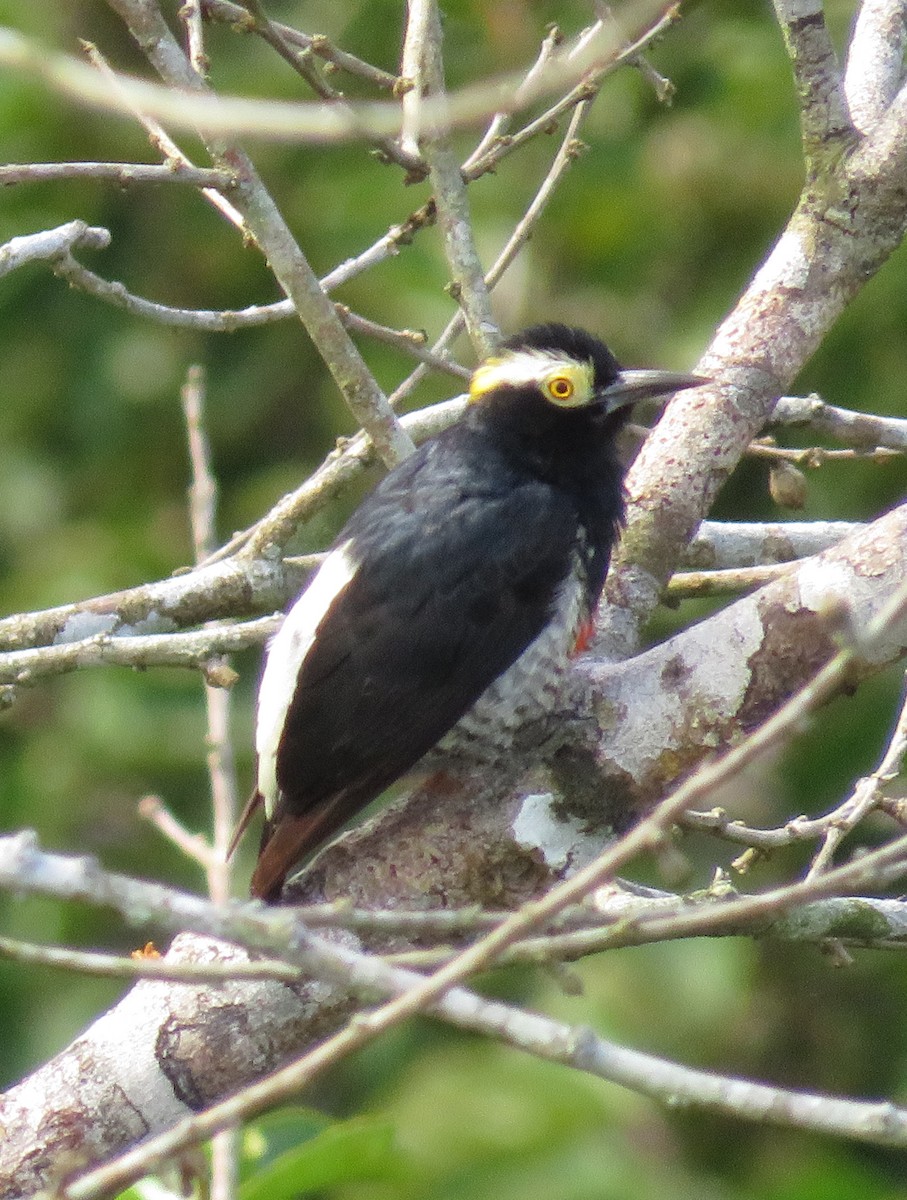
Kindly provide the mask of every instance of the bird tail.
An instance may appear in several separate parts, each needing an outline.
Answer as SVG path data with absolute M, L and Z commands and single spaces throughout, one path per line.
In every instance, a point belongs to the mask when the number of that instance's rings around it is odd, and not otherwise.
M 227 851 L 227 858 L 232 857 L 251 820 L 259 808 L 263 805 L 264 801 L 260 792 L 256 789 L 247 801 L 235 825 Z
M 349 793 L 341 792 L 318 804 L 302 814 L 296 815 L 286 811 L 275 815 L 275 820 L 266 824 L 259 856 L 251 879 L 250 890 L 252 896 L 271 901 L 278 899 L 286 876 L 312 852 L 337 831 L 359 806 L 358 798 L 350 799 Z

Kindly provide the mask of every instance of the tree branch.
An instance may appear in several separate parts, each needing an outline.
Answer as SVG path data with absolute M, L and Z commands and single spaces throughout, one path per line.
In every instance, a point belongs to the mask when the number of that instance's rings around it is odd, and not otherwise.
M 902 85 L 904 77 L 905 11 L 903 0 L 861 0 L 848 52 L 844 85 L 848 105 L 855 126 L 861 134 L 868 135 L 882 118 Z
M 269 101 L 208 95 L 194 83 L 186 85 L 182 80 L 167 80 L 177 88 L 188 86 L 193 95 L 120 74 L 117 85 L 137 108 L 176 128 L 198 129 L 208 137 L 247 136 L 325 142 L 398 135 L 402 126 L 399 105 L 387 102 L 358 102 L 341 109 L 333 105 Z M 675 5 L 659 0 L 648 0 L 634 5 L 633 28 L 621 34 L 603 25 L 580 54 L 572 55 L 567 46 L 536 74 L 531 88 L 524 86 L 525 71 L 464 87 L 441 103 L 429 100 L 424 106 L 425 121 L 448 120 L 452 129 L 483 121 L 499 111 L 520 112 L 547 95 L 567 90 L 587 76 L 619 62 L 632 61 L 650 40 L 677 16 Z M 17 70 L 24 70 L 79 101 L 118 113 L 123 102 L 80 61 L 62 54 L 52 54 L 12 30 L 0 29 L 0 63 Z M 108 0 L 127 11 L 129 0 Z M 144 26 L 146 17 L 134 8 Z M 150 38 L 144 45 L 153 50 Z M 147 0 L 132 0 L 133 6 Z
M 216 188 L 229 186 L 230 179 L 228 174 L 218 168 L 199 168 L 182 161 L 171 160 L 162 164 L 103 162 L 63 162 L 8 164 L 0 165 L 0 186 L 5 186 L 84 178 L 111 181 L 121 188 L 145 184 L 180 183 L 202 188 L 207 187 Z M 91 248 L 105 248 L 105 243 Z
M 289 298 L 357 420 L 375 443 L 376 450 L 387 465 L 394 465 L 412 449 L 412 444 L 351 341 L 328 298 L 259 177 L 249 157 L 236 145 L 225 145 L 215 138 L 208 147 L 217 165 L 234 171 L 234 183 L 229 196 Z M 191 67 L 152 0 L 109 0 L 161 77 L 173 88 L 179 88 L 183 103 L 189 103 L 186 93 L 209 100 L 216 100 Z
M 491 309 L 490 296 L 474 241 L 465 182 L 451 142 L 449 128 L 442 119 L 425 122 L 422 115 L 424 103 L 430 99 L 443 102 L 445 98 L 440 19 L 434 0 L 409 0 L 409 17 L 403 52 L 401 75 L 412 85 L 403 97 L 405 126 L 402 135 L 423 154 L 427 164 L 447 260 L 452 276 L 451 292 L 461 309 L 472 344 L 479 358 L 484 358 L 495 349 L 499 334 Z

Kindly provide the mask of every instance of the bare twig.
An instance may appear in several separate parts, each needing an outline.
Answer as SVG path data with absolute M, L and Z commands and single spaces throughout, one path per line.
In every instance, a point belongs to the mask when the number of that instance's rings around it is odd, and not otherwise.
M 88 667 L 112 665 L 143 669 L 152 666 L 175 666 L 201 670 L 220 687 L 230 687 L 237 677 L 212 662 L 217 656 L 263 644 L 279 627 L 281 617 L 267 617 L 249 621 L 208 626 L 204 629 L 178 633 L 123 636 L 102 633 L 68 642 L 0 653 L 0 683 L 8 685 L 29 685 L 40 679 Z
M 12 938 L 0 937 L 0 956 L 31 964 L 39 964 L 96 976 L 134 980 L 151 979 L 188 984 L 227 982 L 238 979 L 273 979 L 288 983 L 298 982 L 303 975 L 299 968 L 275 959 L 263 959 L 207 963 L 175 962 L 163 958 L 141 954 L 128 957 L 31 943 Z
M 486 276 L 485 283 L 489 292 L 493 290 L 530 236 L 535 225 L 541 216 L 559 182 L 583 147 L 576 136 L 589 107 L 585 101 L 576 105 L 564 137 L 550 169 L 529 206 Z M 465 327 L 465 315 L 459 310 L 450 321 L 432 347 L 433 355 L 443 354 L 450 343 Z M 424 378 L 426 372 L 424 367 L 419 367 L 395 389 L 389 400 L 396 409 Z
M 357 76 L 382 89 L 392 91 L 397 83 L 397 77 L 338 48 L 322 35 L 309 35 L 280 22 L 272 22 L 273 26 L 287 43 L 305 50 L 310 50 L 335 67 L 352 75 Z M 209 17 L 232 25 L 242 32 L 253 32 L 255 28 L 246 9 L 228 0 L 202 0 L 205 12 Z
M 230 691 L 215 687 L 206 679 L 204 685 L 207 719 L 207 762 L 212 796 L 213 832 L 206 868 L 208 891 L 214 903 L 227 904 L 231 889 L 231 865 L 229 847 L 238 809 L 236 768 L 229 728 L 230 716 Z M 189 493 L 190 522 L 196 563 L 202 562 L 216 547 L 216 514 L 217 488 L 211 465 L 210 449 L 204 427 L 204 376 L 201 366 L 191 366 L 180 394 L 187 430 L 191 478 Z M 219 1132 L 212 1142 L 211 1200 L 234 1200 L 238 1175 L 238 1146 L 234 1129 L 227 1127 Z M 214 666 L 230 670 L 227 660 L 219 660 Z
M 145 129 L 153 146 L 160 152 L 166 164 L 173 163 L 179 164 L 184 168 L 192 168 L 193 164 L 160 124 L 139 105 L 134 104 L 123 87 L 121 77 L 114 72 L 96 46 L 84 41 L 83 48 L 91 63 L 114 93 L 121 98 L 124 108 L 134 116 Z M 218 187 L 203 187 L 201 192 L 214 208 L 244 235 L 247 231 L 243 217 Z M 227 172 L 222 168 L 222 174 Z
M 417 232 L 434 224 L 435 220 L 435 208 L 431 200 L 400 223 L 393 226 L 371 246 L 360 254 L 346 261 L 328 273 L 321 281 L 324 288 L 330 292 L 375 265 L 399 254 L 402 248 L 409 245 Z
M 153 824 L 163 836 L 189 858 L 200 866 L 208 875 L 214 865 L 212 850 L 207 840 L 202 836 L 186 829 L 170 811 L 158 796 L 148 795 L 140 800 L 138 806 L 139 815 Z
M 57 261 L 74 248 L 91 249 L 105 249 L 110 244 L 110 234 L 106 229 L 88 226 L 84 221 L 76 220 L 50 230 L 12 238 L 0 248 L 0 278 L 26 264 L 35 261 Z
M 503 158 L 521 148 L 528 142 L 540 134 L 549 133 L 561 117 L 584 101 L 594 99 L 604 79 L 611 73 L 627 62 L 632 63 L 643 47 L 660 36 L 677 19 L 678 9 L 672 5 L 666 7 L 649 29 L 634 45 L 625 47 L 615 60 L 585 72 L 575 86 L 571 87 L 548 108 L 513 134 L 505 133 L 488 141 L 487 148 L 481 153 L 474 151 L 463 166 L 464 177 L 471 181 L 494 169 Z M 542 62 L 537 62 L 527 74 L 524 84 L 531 91 L 536 74 L 544 71 L 553 55 L 547 54 Z M 574 52 L 569 49 L 558 51 L 570 58 L 575 57 Z M 603 28 L 599 22 L 591 30 Z M 586 35 L 581 35 L 581 42 L 590 31 L 586 31 Z M 495 116 L 508 116 L 507 112 Z
M 879 463 L 886 463 L 901 456 L 905 451 L 876 446 L 864 449 L 828 449 L 821 447 L 792 448 L 779 446 L 765 440 L 757 440 L 750 443 L 747 453 L 748 457 L 773 461 L 790 463 L 816 470 L 827 462 L 844 461 L 869 461 Z
M 84 266 L 71 254 L 64 254 L 55 264 L 54 271 L 72 286 L 91 296 L 140 318 L 171 327 L 228 333 L 240 329 L 268 324 L 291 317 L 295 311 L 292 302 L 287 300 L 235 310 L 186 309 L 156 302 L 130 292 L 121 282 L 105 279 Z
M 418 359 L 429 368 L 454 377 L 459 380 L 468 380 L 473 372 L 467 368 L 462 366 L 444 354 L 436 354 L 426 347 L 424 333 L 411 330 L 401 330 L 393 329 L 362 317 L 352 312 L 343 305 L 336 305 L 341 319 L 348 328 L 354 331 L 373 338 Z
M 493 264 L 486 278 L 487 287 L 490 291 L 495 287 L 531 236 L 534 228 L 568 169 L 586 147 L 578 138 L 578 133 L 591 105 L 592 97 L 578 103 L 572 113 L 564 136 L 550 168 L 527 209 Z
M 461 168 L 464 180 L 471 181 L 494 169 L 502 158 L 542 133 L 548 133 L 558 118 L 565 112 L 574 110 L 567 132 L 552 166 L 527 211 L 486 276 L 485 282 L 489 292 L 493 289 L 526 241 L 566 168 L 583 148 L 576 138 L 580 125 L 605 76 L 623 62 L 622 58 L 596 71 L 590 71 L 581 82 L 545 112 L 513 136 L 498 132 L 493 136 L 486 135 Z M 553 29 L 542 48 L 539 58 L 527 75 L 525 85 L 531 88 L 535 76 L 549 60 L 560 40 L 559 32 Z M 433 353 L 440 354 L 464 328 L 464 315 L 461 310 L 453 317 L 432 348 Z M 391 404 L 397 408 L 425 376 L 425 369 L 420 367 L 397 387 L 391 397 Z M 647 34 L 645 41 L 653 38 L 675 19 L 675 9 L 669 9 Z M 510 114 L 502 112 L 495 115 L 492 126 L 497 132 L 509 124 Z M 601 27 L 597 23 L 587 35 Z
M 237 787 L 235 766 L 229 734 L 230 703 L 228 690 L 214 687 L 206 681 L 205 694 L 208 723 L 208 765 L 211 784 L 213 812 L 213 845 L 207 869 L 209 894 L 215 902 L 225 903 L 230 894 L 230 866 L 227 853 L 237 809 Z M 180 395 L 187 429 L 191 475 L 189 493 L 190 519 L 196 562 L 201 562 L 211 553 L 216 543 L 215 519 L 217 490 L 211 467 L 210 452 L 203 424 L 204 384 L 201 367 L 191 367 Z M 230 669 L 226 660 L 220 659 L 213 667 Z
M 242 215 L 245 224 L 288 297 L 292 300 L 301 320 L 323 358 L 348 406 L 374 443 L 385 464 L 394 465 L 411 451 L 412 445 L 348 334 L 247 154 L 237 144 L 225 144 L 216 137 L 209 137 L 207 146 L 215 162 L 236 171 L 230 201 Z M 158 9 L 139 0 L 108 0 L 113 8 L 118 12 L 162 79 L 180 95 L 181 103 L 190 104 L 190 97 L 221 103 L 192 68 Z
M 284 36 L 282 28 L 270 20 L 259 0 L 240 0 L 242 7 L 247 10 L 252 30 L 260 35 L 309 85 L 318 97 L 329 104 L 339 106 L 347 112 L 351 120 L 355 122 L 355 115 L 340 93 L 333 88 L 321 74 L 316 64 L 312 46 L 300 47 Z M 362 138 L 372 144 L 386 162 L 396 162 L 406 170 L 408 182 L 416 182 L 425 176 L 426 168 L 417 150 L 413 152 L 405 143 L 400 143 L 392 137 L 382 136 L 374 137 L 363 129 Z
M 189 368 L 186 380 L 181 390 L 181 400 L 186 427 L 191 469 L 191 480 L 189 488 L 189 511 L 195 561 L 198 565 L 212 553 L 217 543 L 215 524 L 217 488 L 211 469 L 210 451 L 203 424 L 204 386 L 204 371 L 198 364 Z
M 473 166 L 495 147 L 499 147 L 512 119 L 510 112 L 501 111 L 494 114 L 485 133 L 475 148 L 463 164 L 462 169 L 464 178 L 473 179 Z M 544 67 L 563 40 L 563 36 L 558 26 L 551 26 L 545 36 L 541 45 L 538 57 L 526 73 L 525 81 L 531 85 L 537 75 Z M 404 109 L 404 123 L 409 116 Z
M 202 5 L 201 0 L 184 0 L 179 14 L 186 27 L 189 58 L 194 70 L 203 78 L 208 75 L 209 61 L 205 51 L 202 17 Z
M 345 107 L 212 96 L 193 88 L 190 94 L 118 74 L 118 86 L 138 109 L 171 126 L 202 130 L 205 136 L 250 136 L 323 142 L 398 135 L 400 130 L 400 107 L 390 102 L 356 102 Z M 634 25 L 622 46 L 606 28 L 576 56 L 559 52 L 538 74 L 532 87 L 523 87 L 525 72 L 519 72 L 464 87 L 451 95 L 444 104 L 429 99 L 424 106 L 424 119 L 431 122 L 448 120 L 451 128 L 465 127 L 499 112 L 523 110 L 548 94 L 558 93 L 614 63 L 632 60 L 652 37 L 654 29 L 675 18 L 675 4 L 646 0 L 633 6 Z M 36 75 L 51 86 L 80 101 L 112 111 L 122 111 L 124 100 L 76 59 L 66 55 L 50 53 L 13 30 L 0 30 L 0 64 Z
M 86 179 L 109 180 L 121 187 L 145 184 L 181 183 L 203 188 L 208 187 L 215 188 L 229 185 L 230 177 L 225 171 L 215 168 L 199 168 L 185 162 L 172 159 L 162 164 L 103 162 L 63 162 L 8 164 L 0 165 L 0 186 L 73 179 Z
M 783 563 L 705 571 L 685 571 L 674 573 L 667 586 L 667 596 L 672 599 L 701 598 L 754 589 L 765 585 L 791 570 L 795 564 Z
M 120 282 L 107 280 L 85 267 L 70 252 L 62 252 L 54 263 L 54 271 L 72 286 L 134 315 L 167 326 L 217 332 L 231 332 L 287 319 L 296 314 L 293 304 L 288 300 L 236 310 L 187 309 L 158 303 L 132 293 Z M 346 328 L 384 342 L 435 369 L 459 378 L 468 378 L 470 372 L 446 357 L 433 353 L 424 346 L 424 337 L 409 330 L 396 330 L 359 316 L 344 305 L 337 304 L 335 311 Z
M 837 441 L 859 448 L 884 447 L 901 451 L 907 450 L 907 419 L 851 411 L 829 404 L 816 394 L 803 397 L 783 397 L 777 401 L 771 420 L 771 425 L 807 425 L 816 432 L 834 437 Z
M 883 797 L 883 789 L 900 774 L 907 751 L 907 699 L 905 699 L 893 732 L 879 765 L 871 775 L 858 781 L 851 795 L 832 815 L 823 834 L 822 843 L 810 866 L 808 879 L 828 869 L 841 842 L 867 814 L 878 808 Z
M 443 117 L 424 123 L 423 106 L 428 100 L 443 101 L 445 96 L 440 21 L 434 0 L 408 0 L 409 17 L 403 52 L 401 75 L 412 84 L 403 98 L 405 125 L 402 135 L 419 148 L 427 163 L 447 261 L 452 277 L 450 290 L 461 309 L 472 344 L 479 358 L 483 358 L 493 351 L 500 336 L 492 313 L 489 293 L 474 240 L 464 179 Z

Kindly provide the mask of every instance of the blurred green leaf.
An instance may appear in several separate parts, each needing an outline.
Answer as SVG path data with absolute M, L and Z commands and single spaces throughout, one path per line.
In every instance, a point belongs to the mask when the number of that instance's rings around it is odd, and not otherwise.
M 404 1175 L 403 1160 L 395 1144 L 394 1125 L 385 1119 L 361 1117 L 330 1125 L 313 1134 L 293 1148 L 282 1152 L 242 1183 L 238 1200 L 293 1200 L 341 1183 L 372 1180 L 392 1181 Z

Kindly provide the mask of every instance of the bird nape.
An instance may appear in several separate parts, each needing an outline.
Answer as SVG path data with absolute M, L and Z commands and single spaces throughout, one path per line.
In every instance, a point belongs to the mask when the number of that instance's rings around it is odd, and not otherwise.
M 250 890 L 255 897 L 278 899 L 288 872 L 436 746 L 465 751 L 480 761 L 504 754 L 517 727 L 551 709 L 571 654 L 585 643 L 623 515 L 622 476 L 615 440 L 634 401 L 697 386 L 703 379 L 657 370 L 623 370 L 603 343 L 582 330 L 553 324 L 534 327 L 512 337 L 474 371 L 466 413 L 458 423 L 424 444 L 383 479 L 347 522 L 322 566 L 293 606 L 269 647 L 259 692 L 256 734 L 257 786 L 237 829 L 237 839 L 257 806 L 265 809 L 265 825 Z

